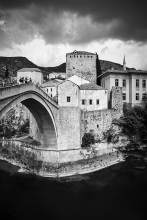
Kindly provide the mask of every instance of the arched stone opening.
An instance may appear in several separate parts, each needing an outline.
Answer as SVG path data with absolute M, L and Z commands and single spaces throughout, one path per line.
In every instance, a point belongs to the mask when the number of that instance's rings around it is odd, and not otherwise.
M 40 103 L 34 99 L 30 98 L 31 99 L 27 99 L 21 102 L 23 105 L 27 107 L 34 117 L 37 123 L 39 130 L 39 134 L 36 134 L 35 138 L 40 142 L 43 148 L 47 148 L 56 149 L 57 147 L 57 137 L 54 125 L 53 120 L 51 117 L 51 116 L 45 107 Z
M 36 137 L 37 140 L 41 143 L 41 147 L 45 149 L 57 149 L 57 132 L 56 123 L 54 117 L 54 115 L 51 110 L 46 101 L 39 96 L 38 94 L 34 93 L 24 93 L 22 94 L 14 97 L 8 98 L 5 102 L 5 107 L 1 109 L 0 113 L 0 117 L 2 117 L 11 109 L 16 105 L 19 103 L 21 103 L 26 107 L 27 107 L 34 117 L 37 123 L 39 131 L 39 133 Z

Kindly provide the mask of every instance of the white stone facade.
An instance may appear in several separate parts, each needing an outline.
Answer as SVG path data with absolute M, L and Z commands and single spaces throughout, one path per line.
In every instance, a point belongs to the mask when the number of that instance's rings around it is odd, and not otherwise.
M 96 110 L 107 109 L 108 107 L 108 91 L 104 89 L 105 90 L 80 90 L 80 106 L 81 110 L 88 111 L 92 111 Z M 92 102 L 90 105 L 90 100 L 92 100 Z
M 62 80 L 54 79 L 55 80 L 51 80 L 47 82 L 42 84 L 42 86 L 41 86 L 44 91 L 52 98 L 56 97 L 57 95 L 57 88 L 58 84 L 62 83 L 63 81 Z
M 123 102 L 125 102 L 129 103 L 133 105 L 139 104 L 143 101 L 142 100 L 144 93 L 147 93 L 147 71 L 128 70 L 121 70 L 123 71 L 115 70 L 108 70 L 108 71 L 104 73 L 99 76 L 101 82 L 101 86 L 106 87 L 104 88 L 108 89 L 109 95 L 109 100 L 110 98 L 110 92 L 113 86 L 117 86 L 122 87 L 123 98 Z
M 17 71 L 17 83 L 20 83 L 20 81 L 23 77 L 24 79 L 24 83 L 26 78 L 28 82 L 31 78 L 32 83 L 33 82 L 38 83 L 41 85 L 43 82 L 43 75 L 41 71 L 42 70 L 40 70 L 37 68 L 24 68 Z
M 65 79 L 66 73 L 62 72 L 53 72 L 49 74 L 49 79 L 51 79 L 60 78 Z

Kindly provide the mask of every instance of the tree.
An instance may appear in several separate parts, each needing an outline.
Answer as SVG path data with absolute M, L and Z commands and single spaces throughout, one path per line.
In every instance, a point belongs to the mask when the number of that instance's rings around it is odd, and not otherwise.
M 94 136 L 90 133 L 85 133 L 82 139 L 82 143 L 81 147 L 86 148 L 90 147 L 90 145 L 95 143 Z
M 146 139 L 147 135 L 147 106 L 135 106 L 131 108 L 126 108 L 124 112 L 124 115 L 115 123 L 117 124 L 122 128 L 122 132 L 126 135 L 131 139 L 137 139 L 137 141 L 142 141 Z
M 5 78 L 8 78 L 9 76 L 9 71 L 7 65 L 6 67 L 5 74 Z

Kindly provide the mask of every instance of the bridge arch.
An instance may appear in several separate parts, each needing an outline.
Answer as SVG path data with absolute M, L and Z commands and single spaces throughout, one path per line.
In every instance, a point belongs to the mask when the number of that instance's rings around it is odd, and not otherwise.
M 25 92 L 16 96 L 11 97 L 6 100 L 8 101 L 5 100 L 7 103 L 3 109 L 1 109 L 0 116 L 1 117 L 5 115 L 8 111 L 16 105 L 20 103 L 27 107 L 34 117 L 37 123 L 39 129 L 39 133 L 36 137 L 36 138 L 40 143 L 41 141 L 41 146 L 42 148 L 51 149 L 57 149 L 57 138 L 58 134 L 57 133 L 57 129 L 56 120 L 54 115 L 46 100 L 37 93 L 32 91 L 28 91 L 30 92 Z

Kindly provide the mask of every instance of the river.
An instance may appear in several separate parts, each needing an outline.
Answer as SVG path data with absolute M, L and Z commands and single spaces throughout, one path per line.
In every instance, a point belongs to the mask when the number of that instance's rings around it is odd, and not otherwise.
M 4 161 L 0 161 L 0 220 L 5 219 L 17 219 L 21 220 L 36 219 L 48 219 L 52 220 L 56 219 L 81 220 L 105 220 L 109 219 L 126 220 L 138 220 L 147 219 L 147 209 L 146 205 L 147 197 L 147 168 L 143 170 L 137 170 L 132 168 L 127 162 L 123 162 L 90 174 L 60 179 L 55 179 L 39 177 L 20 173 L 15 173 L 18 169 L 18 168 Z

